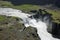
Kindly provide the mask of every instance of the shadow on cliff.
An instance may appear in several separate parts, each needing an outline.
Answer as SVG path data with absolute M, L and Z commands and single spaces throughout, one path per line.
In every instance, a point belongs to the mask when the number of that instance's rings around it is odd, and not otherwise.
M 57 5 L 55 6 L 60 7 L 60 0 L 52 0 L 54 1 L 50 0 L 3 0 L 5 1 L 9 1 L 15 5 L 27 4 L 39 5 L 43 5 L 52 4 Z
M 53 25 L 52 30 L 52 36 L 56 38 L 59 38 L 60 40 L 60 24 L 53 22 L 53 23 L 52 27 Z

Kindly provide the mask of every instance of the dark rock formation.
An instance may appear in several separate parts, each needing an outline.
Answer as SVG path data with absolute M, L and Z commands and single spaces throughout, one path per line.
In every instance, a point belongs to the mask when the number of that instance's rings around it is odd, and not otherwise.
M 50 21 L 51 23 L 52 17 L 51 18 L 52 15 L 48 12 L 44 10 L 40 9 L 35 13 L 35 14 L 29 17 L 30 18 L 34 18 L 38 20 L 39 19 L 42 21 L 47 23 L 47 25 Z M 43 12 L 44 12 L 44 13 L 43 14 Z
M 52 29 L 52 36 L 56 38 L 59 38 L 60 40 L 60 24 L 58 23 L 53 22 Z
M 32 10 L 29 12 L 35 13 L 38 11 L 36 10 Z

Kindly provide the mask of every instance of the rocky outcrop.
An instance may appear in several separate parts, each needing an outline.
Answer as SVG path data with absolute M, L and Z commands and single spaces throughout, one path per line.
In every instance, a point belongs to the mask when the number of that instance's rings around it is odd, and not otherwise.
M 20 24 L 21 20 L 21 19 L 14 17 L 8 17 L 4 16 L 5 19 L 2 21 L 0 21 L 0 40 L 40 40 L 40 39 L 37 33 L 37 29 L 32 27 L 28 27 L 26 28 L 21 22 Z M 2 16 L 1 15 L 1 17 L 2 17 Z

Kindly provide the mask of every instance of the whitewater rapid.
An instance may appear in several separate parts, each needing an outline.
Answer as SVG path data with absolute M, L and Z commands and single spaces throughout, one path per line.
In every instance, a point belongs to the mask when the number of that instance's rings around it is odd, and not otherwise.
M 34 19 L 32 19 L 27 16 L 32 16 L 29 14 L 24 13 L 21 11 L 16 9 L 8 8 L 0 8 L 0 15 L 13 16 L 21 18 L 23 21 L 25 26 L 27 27 L 31 26 L 37 28 L 37 32 L 39 36 L 41 39 L 42 40 L 60 40 L 60 39 L 54 38 L 53 38 L 51 34 L 47 32 L 47 27 L 46 23 L 45 23 L 41 21 L 38 21 L 37 23 L 36 19 L 32 18 Z

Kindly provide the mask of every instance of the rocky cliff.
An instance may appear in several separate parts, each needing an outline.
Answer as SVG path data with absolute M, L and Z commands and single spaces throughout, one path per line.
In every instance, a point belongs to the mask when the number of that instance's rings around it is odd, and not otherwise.
M 0 40 L 40 40 L 40 39 L 37 33 L 37 29 L 32 27 L 27 27 L 27 28 L 21 23 L 22 19 L 14 17 L 1 16 L 0 14 Z

